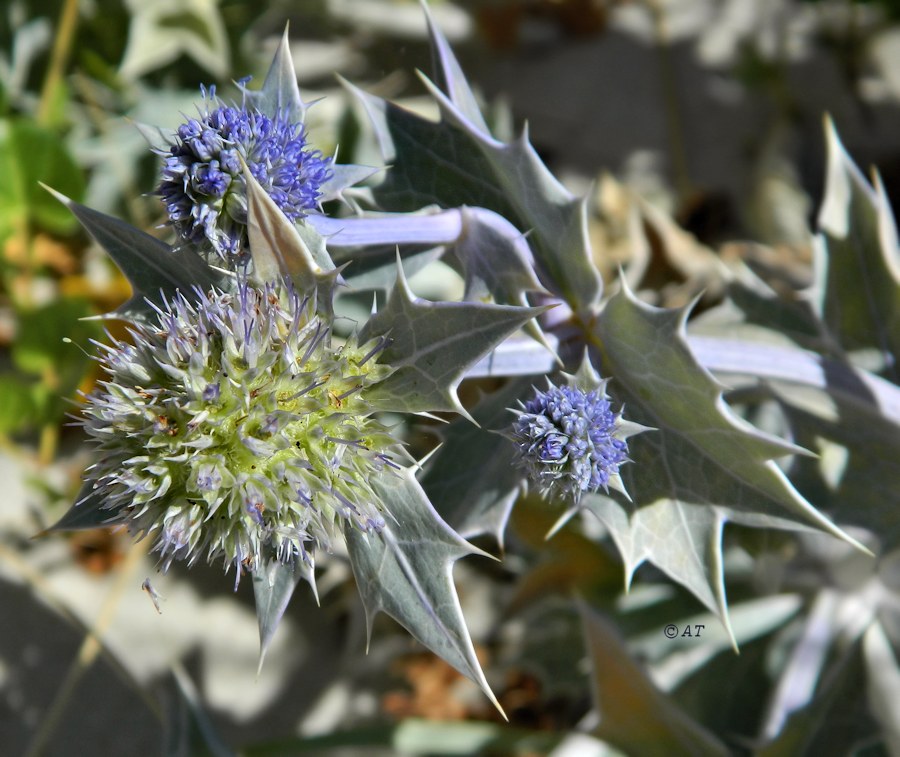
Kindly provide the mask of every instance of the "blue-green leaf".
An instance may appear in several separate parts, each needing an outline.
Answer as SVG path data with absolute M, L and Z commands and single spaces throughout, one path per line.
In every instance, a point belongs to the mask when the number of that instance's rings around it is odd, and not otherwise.
M 195 253 L 187 247 L 174 248 L 125 222 L 79 204 L 50 188 L 45 188 L 68 207 L 92 237 L 103 247 L 130 282 L 134 293 L 131 299 L 110 316 L 142 317 L 152 309 L 144 299 L 159 303 L 178 292 L 189 293 L 193 287 L 209 288 L 221 284 L 222 277 Z
M 441 121 L 433 122 L 348 85 L 366 109 L 373 124 L 385 162 L 391 166 L 384 182 L 374 189 L 375 200 L 386 210 L 413 211 L 431 203 L 444 207 L 475 205 L 489 209 L 511 220 L 522 232 L 527 232 L 546 286 L 561 295 L 576 312 L 589 308 L 600 298 L 601 279 L 591 260 L 584 203 L 567 191 L 547 169 L 528 140 L 527 129 L 518 140 L 507 144 L 496 140 L 484 127 L 483 119 L 469 117 L 475 106 L 447 43 L 433 23 L 430 28 L 442 62 L 442 77 L 453 95 L 449 99 L 439 88 L 423 77 L 441 112 Z
M 453 564 L 460 558 L 481 552 L 465 541 L 443 521 L 433 507 L 409 468 L 398 475 L 384 475 L 372 481 L 372 485 L 388 513 L 387 523 L 380 533 L 366 534 L 347 526 L 345 532 L 352 567 L 365 608 L 370 631 L 373 618 L 380 612 L 385 612 L 396 620 L 424 645 L 481 687 L 490 700 L 500 709 L 476 657 L 452 579 Z
M 467 415 L 456 394 L 456 389 L 469 367 L 503 340 L 546 309 L 469 303 L 427 302 L 414 297 L 399 266 L 398 279 L 386 306 L 369 320 L 360 332 L 361 344 L 383 335 L 391 340 L 379 359 L 394 369 L 394 373 L 366 391 L 366 398 L 375 408 L 402 412 L 453 411 Z
M 422 3 L 426 17 L 433 58 L 433 76 L 440 89 L 448 94 L 450 100 L 463 116 L 468 119 L 476 129 L 485 134 L 489 133 L 489 129 L 484 119 L 476 98 L 447 40 L 435 22 L 427 3 Z
M 662 310 L 642 304 L 625 287 L 608 302 L 598 320 L 596 332 L 603 374 L 614 377 L 610 392 L 624 404 L 627 418 L 655 429 L 629 440 L 629 453 L 633 463 L 622 468 L 622 477 L 633 500 L 626 503 L 596 495 L 585 502 L 604 521 L 625 554 L 629 574 L 646 558 L 683 584 L 727 622 L 721 562 L 721 528 L 726 519 L 757 526 L 811 525 L 864 549 L 811 505 L 794 487 L 774 462 L 775 458 L 804 451 L 760 432 L 731 413 L 722 399 L 722 389 L 696 361 L 687 344 L 684 326 L 687 310 Z

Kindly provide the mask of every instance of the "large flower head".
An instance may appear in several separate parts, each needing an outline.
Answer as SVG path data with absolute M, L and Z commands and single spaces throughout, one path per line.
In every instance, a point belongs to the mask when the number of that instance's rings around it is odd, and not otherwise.
M 576 504 L 584 493 L 607 489 L 611 483 L 618 484 L 619 467 L 628 461 L 627 435 L 635 432 L 631 424 L 623 423 L 621 412 L 615 412 L 605 391 L 605 382 L 599 382 L 593 389 L 583 389 L 576 385 L 557 386 L 548 381 L 547 391 L 535 390 L 535 394 L 519 410 L 510 435 L 516 445 L 518 464 L 524 469 L 530 480 L 546 497 Z
M 163 200 L 171 223 L 183 238 L 231 263 L 245 252 L 247 240 L 247 200 L 241 160 L 283 213 L 294 222 L 318 206 L 321 185 L 331 176 L 331 162 L 308 146 L 304 126 L 279 115 L 271 117 L 253 109 L 221 104 L 211 91 L 202 112 L 179 127 L 165 159 L 158 191 Z
M 95 493 L 100 494 L 113 522 L 122 523 L 139 536 L 152 534 L 166 568 L 173 559 L 222 558 L 226 564 L 255 571 L 269 556 L 288 562 L 306 558 L 315 546 L 328 547 L 337 527 L 347 524 L 366 533 L 382 529 L 385 515 L 369 483 L 375 475 L 391 475 L 398 446 L 386 428 L 375 419 L 365 399 L 366 388 L 391 371 L 377 361 L 381 344 L 360 346 L 351 341 L 333 348 L 327 323 L 291 285 L 278 283 L 259 288 L 244 283 L 234 293 L 195 291 L 191 299 L 179 294 L 168 306 L 157 309 L 155 323 L 134 324 L 131 344 L 116 342 L 104 347 L 101 362 L 109 378 L 87 398 L 82 424 L 99 446 L 99 460 L 87 473 Z

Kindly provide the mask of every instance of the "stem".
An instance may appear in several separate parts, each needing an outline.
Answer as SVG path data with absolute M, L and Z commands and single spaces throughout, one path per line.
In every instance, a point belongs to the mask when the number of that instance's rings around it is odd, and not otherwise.
M 78 22 L 78 0 L 66 0 L 60 15 L 59 26 L 55 38 L 49 66 L 42 88 L 40 101 L 36 118 L 39 124 L 45 125 L 49 122 L 53 107 L 64 71 L 67 65 Z
M 900 387 L 865 370 L 798 348 L 761 344 L 741 339 L 688 335 L 687 343 L 698 363 L 709 371 L 719 374 L 741 375 L 796 384 L 822 390 L 842 399 L 876 408 L 882 417 L 900 426 Z M 480 361 L 467 372 L 466 377 L 537 375 L 551 371 L 556 367 L 551 354 L 531 340 L 515 337 L 501 344 L 493 353 Z M 583 323 L 582 335 L 586 343 L 603 355 L 603 344 L 592 328 Z M 546 334 L 547 341 L 555 351 L 558 347 L 558 339 L 552 334 Z
M 900 426 L 900 387 L 868 372 L 851 366 L 841 361 L 831 359 L 797 348 L 758 344 L 744 340 L 692 335 L 688 337 L 688 344 L 698 362 L 710 371 L 720 373 L 751 376 L 809 386 L 852 401 L 876 407 L 880 415 Z

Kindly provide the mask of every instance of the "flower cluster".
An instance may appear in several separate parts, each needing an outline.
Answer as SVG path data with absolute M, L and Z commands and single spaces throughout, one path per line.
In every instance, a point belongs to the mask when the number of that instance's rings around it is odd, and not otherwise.
M 390 455 L 399 451 L 398 443 L 374 417 L 365 399 L 366 388 L 391 372 L 376 359 L 384 344 L 331 346 L 330 326 L 288 282 L 256 288 L 244 283 L 233 293 L 195 291 L 191 299 L 180 294 L 156 313 L 155 323 L 136 323 L 131 330 L 133 344 L 116 341 L 102 348 L 101 364 L 110 377 L 87 399 L 82 424 L 99 446 L 99 461 L 89 469 L 88 478 L 110 512 L 110 522 L 123 523 L 138 536 L 153 534 L 165 568 L 175 559 L 223 558 L 226 564 L 255 571 L 269 555 L 286 562 L 299 558 L 309 561 L 309 552 L 316 547 L 328 549 L 336 528 L 344 523 L 365 532 L 379 531 L 385 523 L 382 508 L 369 482 L 397 466 Z
M 227 261 L 241 255 L 246 248 L 247 202 L 241 160 L 283 213 L 292 221 L 304 216 L 318 205 L 321 185 L 331 176 L 331 164 L 319 152 L 308 147 L 303 125 L 242 108 L 221 105 L 180 126 L 165 160 L 158 192 L 163 200 L 171 223 L 182 237 Z
M 621 424 L 621 413 L 614 413 L 602 388 L 586 392 L 574 386 L 556 386 L 549 382 L 547 391 L 536 391 L 535 396 L 522 406 L 513 425 L 512 437 L 517 446 L 519 463 L 526 471 L 529 478 L 545 496 L 577 503 L 583 493 L 607 488 L 611 478 L 618 475 L 620 465 L 628 461 L 624 429 Z

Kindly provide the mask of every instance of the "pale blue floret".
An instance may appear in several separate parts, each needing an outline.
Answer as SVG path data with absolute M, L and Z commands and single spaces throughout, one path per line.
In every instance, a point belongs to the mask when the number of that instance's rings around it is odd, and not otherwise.
M 318 206 L 321 186 L 331 175 L 331 161 L 323 158 L 320 152 L 309 148 L 303 124 L 291 122 L 280 116 L 273 117 L 242 107 L 221 105 L 211 111 L 208 107 L 198 118 L 191 119 L 178 128 L 174 142 L 165 157 L 158 193 L 164 202 L 170 221 L 181 237 L 227 260 L 242 254 L 246 247 L 247 202 L 241 160 L 283 213 L 292 221 L 302 218 Z M 213 89 L 208 99 L 215 102 Z
M 535 396 L 524 404 L 513 426 L 513 438 L 517 445 L 520 465 L 525 468 L 532 482 L 547 496 L 577 502 L 584 493 L 607 489 L 611 478 L 618 475 L 620 465 L 628 461 L 626 440 L 619 438 L 621 414 L 613 412 L 609 400 L 601 390 L 585 391 L 573 386 L 551 386 L 545 391 L 536 391 Z

